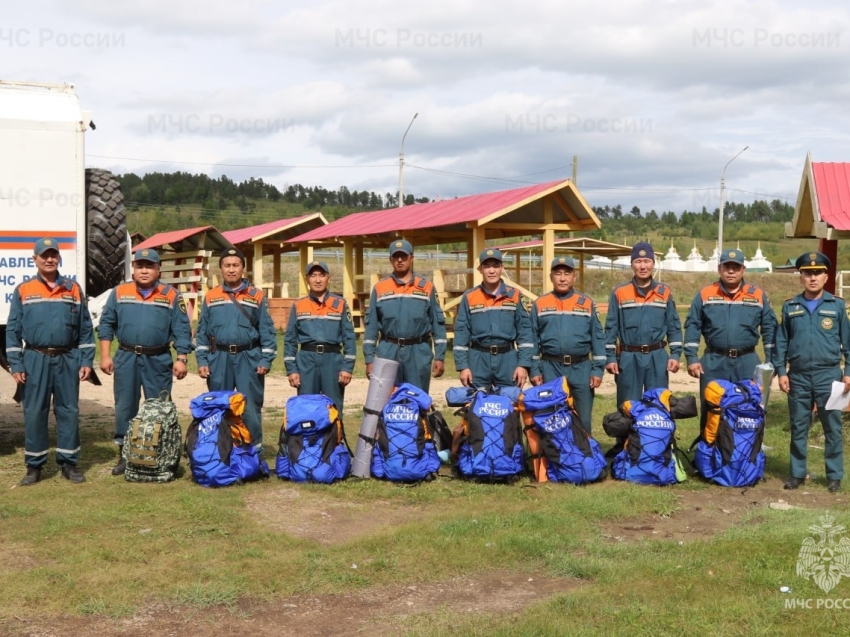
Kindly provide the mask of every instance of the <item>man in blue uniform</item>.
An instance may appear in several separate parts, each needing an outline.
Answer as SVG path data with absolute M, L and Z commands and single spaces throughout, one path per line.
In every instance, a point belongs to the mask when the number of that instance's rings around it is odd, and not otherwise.
M 613 289 L 610 297 L 605 329 L 607 362 L 605 369 L 616 376 L 618 406 L 627 400 L 639 401 L 645 390 L 668 387 L 669 373 L 678 373 L 680 366 L 679 361 L 682 351 L 682 335 L 681 324 L 670 287 L 654 281 L 652 276 L 655 265 L 655 254 L 649 243 L 641 242 L 632 247 L 631 264 L 634 276 L 632 280 Z M 669 356 L 665 348 L 669 345 Z
M 330 276 L 328 267 L 324 262 L 315 261 L 307 265 L 305 273 L 310 291 L 308 295 L 297 300 L 291 310 L 284 341 L 284 362 L 290 385 L 298 390 L 298 394 L 324 394 L 343 412 L 344 389 L 350 383 L 356 357 L 356 340 L 350 311 L 344 298 L 328 291 Z
M 38 483 L 49 452 L 48 414 L 52 397 L 57 427 L 56 459 L 63 477 L 74 483 L 84 482 L 86 477 L 77 469 L 80 447 L 79 424 L 79 383 L 91 376 L 95 348 L 91 319 L 82 290 L 76 282 L 59 274 L 60 255 L 58 241 L 45 237 L 34 244 L 34 259 L 37 270 L 36 276 L 21 283 L 13 290 L 6 330 L 6 353 L 15 381 L 23 387 L 23 404 L 25 427 L 25 450 L 26 476 L 19 482 L 23 487 Z
M 713 380 L 720 379 L 732 382 L 752 378 L 755 368 L 761 362 L 755 350 L 760 335 L 763 342 L 767 361 L 772 361 L 775 339 L 776 319 L 765 291 L 744 281 L 744 254 L 738 249 L 726 249 L 720 257 L 718 266 L 719 280 L 703 288 L 694 297 L 685 324 L 685 353 L 689 375 L 700 379 L 701 411 L 701 430 L 705 428 L 706 408 L 704 397 L 705 387 Z M 701 336 L 705 339 L 706 347 L 701 359 L 697 356 Z
M 98 328 L 98 336 L 100 343 L 100 369 L 107 375 L 114 374 L 115 427 L 114 440 L 119 447 L 119 460 L 112 470 L 112 475 L 123 475 L 127 465 L 121 452 L 130 422 L 138 412 L 142 388 L 146 399 L 156 398 L 164 391 L 170 395 L 174 376 L 179 380 L 187 375 L 188 354 L 194 349 L 191 339 L 191 331 L 185 302 L 181 294 L 173 287 L 159 282 L 160 260 L 158 253 L 152 249 L 143 249 L 136 252 L 133 259 L 133 280 L 119 285 L 111 291 L 103 310 Z M 118 339 L 118 349 L 113 360 L 110 350 L 113 338 Z M 172 361 L 171 343 L 178 354 L 176 361 Z
M 213 288 L 205 295 L 198 324 L 196 356 L 199 376 L 206 380 L 209 391 L 230 390 L 236 389 L 246 397 L 243 419 L 251 435 L 253 445 L 261 452 L 263 440 L 262 417 L 265 378 L 277 354 L 276 332 L 263 291 L 250 284 L 243 276 L 246 262 L 244 254 L 236 248 L 228 248 L 220 256 L 219 262 L 223 283 Z
M 396 384 L 408 382 L 428 392 L 432 370 L 435 378 L 442 376 L 447 342 L 444 316 L 436 297 L 434 284 L 413 273 L 413 246 L 407 240 L 396 240 L 390 244 L 389 249 L 393 275 L 379 281 L 372 290 L 367 314 L 363 346 L 367 377 L 371 375 L 374 357 L 399 361 Z M 434 346 L 433 353 L 431 343 L 432 338 Z
M 525 384 L 534 353 L 534 343 L 529 314 L 523 304 L 519 290 L 506 285 L 501 279 L 503 271 L 503 258 L 500 250 L 494 248 L 482 250 L 479 259 L 479 270 L 483 279 L 481 284 L 465 292 L 458 307 L 456 319 L 453 353 L 460 381 L 464 386 L 487 390 L 495 387 L 515 385 L 521 387 Z
M 844 391 L 850 391 L 850 377 L 846 369 L 850 348 L 850 322 L 844 300 L 824 290 L 831 264 L 826 256 L 816 251 L 800 255 L 795 264 L 800 274 L 803 292 L 784 302 L 776 338 L 776 348 L 774 362 L 779 378 L 779 388 L 787 394 L 791 430 L 790 453 L 790 478 L 784 485 L 786 489 L 797 489 L 805 480 L 807 473 L 807 440 L 813 406 L 817 408 L 818 417 L 824 429 L 825 441 L 824 452 L 828 490 L 833 493 L 838 491 L 843 477 L 843 456 L 842 411 L 825 409 L 834 381 L 844 382 Z
M 540 351 L 533 358 L 530 383 L 537 385 L 563 376 L 567 378 L 576 410 L 585 429 L 591 433 L 594 390 L 600 386 L 606 361 L 605 339 L 593 300 L 573 290 L 576 276 L 574 260 L 569 257 L 558 257 L 551 262 L 550 275 L 554 291 L 538 298 L 531 307 L 531 327 Z

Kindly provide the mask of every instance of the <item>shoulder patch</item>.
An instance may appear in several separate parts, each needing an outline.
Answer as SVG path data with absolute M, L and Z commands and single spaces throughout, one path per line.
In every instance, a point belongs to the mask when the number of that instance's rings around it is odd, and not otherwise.
M 187 306 L 185 301 L 182 296 L 179 299 L 178 303 L 178 307 L 180 311 L 184 314 L 187 314 Z

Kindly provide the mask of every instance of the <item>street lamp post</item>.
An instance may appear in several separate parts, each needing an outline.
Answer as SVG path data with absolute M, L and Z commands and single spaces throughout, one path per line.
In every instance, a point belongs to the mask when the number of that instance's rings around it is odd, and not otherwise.
M 410 129 L 414 121 L 418 116 L 418 112 L 415 113 L 402 138 L 401 147 L 399 158 L 399 195 L 398 208 L 404 207 L 403 177 L 404 157 L 404 143 L 406 136 Z
M 729 160 L 722 171 L 720 183 L 720 197 L 719 220 L 718 243 L 718 255 L 722 254 L 723 246 L 723 227 L 724 217 L 725 195 L 725 172 L 729 165 L 739 156 L 750 147 L 746 146 Z

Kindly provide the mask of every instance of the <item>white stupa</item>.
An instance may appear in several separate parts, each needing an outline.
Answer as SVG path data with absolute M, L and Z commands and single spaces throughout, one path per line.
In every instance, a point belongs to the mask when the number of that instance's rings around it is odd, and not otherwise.
M 659 265 L 659 269 L 666 271 L 685 271 L 685 264 L 679 256 L 671 241 L 671 245 L 667 253 Z
M 759 242 L 756 252 L 752 260 L 745 260 L 745 265 L 748 270 L 759 272 L 772 272 L 772 263 L 765 258 L 761 250 Z
M 694 245 L 685 262 L 685 271 L 692 272 L 699 272 L 706 271 L 706 263 L 701 254 L 694 240 Z
M 719 251 L 717 246 L 715 245 L 713 252 L 710 258 L 706 262 L 704 267 L 706 271 L 716 271 L 718 266 L 719 260 Z

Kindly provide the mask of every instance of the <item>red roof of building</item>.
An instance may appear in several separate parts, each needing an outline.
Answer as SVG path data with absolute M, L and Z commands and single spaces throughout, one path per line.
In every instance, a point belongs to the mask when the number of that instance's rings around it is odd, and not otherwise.
M 476 221 L 497 213 L 506 213 L 534 199 L 567 186 L 569 181 L 559 180 L 542 184 L 523 187 L 510 190 L 479 194 L 397 208 L 351 214 L 336 220 L 327 225 L 297 236 L 291 242 L 298 242 L 352 236 L 435 228 L 441 226 L 460 224 Z
M 285 218 L 249 227 L 226 231 L 222 233 L 225 239 L 236 245 L 254 240 L 262 239 L 277 232 L 298 226 L 312 220 L 316 220 L 321 225 L 326 225 L 326 222 L 321 213 L 312 213 L 310 214 L 301 216 L 294 218 Z
M 214 226 L 204 226 L 179 230 L 157 233 L 133 248 L 137 250 L 148 248 L 156 249 L 166 245 L 173 245 L 187 240 L 195 235 L 205 235 L 205 248 L 224 248 L 230 245 L 222 236 Z
M 816 196 L 820 220 L 825 222 L 837 230 L 850 230 L 850 163 L 840 163 L 812 162 L 812 174 L 814 178 Z

